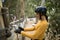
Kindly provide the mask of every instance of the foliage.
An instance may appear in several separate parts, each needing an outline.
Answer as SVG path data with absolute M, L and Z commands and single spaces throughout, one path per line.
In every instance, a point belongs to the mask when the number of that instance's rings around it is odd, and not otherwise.
M 30 17 L 34 17 L 35 13 L 34 11 L 37 6 L 40 6 L 41 2 L 41 0 L 26 0 L 25 3 L 25 10 L 26 16 Z M 28 14 L 28 15 L 27 16 L 27 14 Z
M 60 34 L 59 30 L 60 32 L 60 24 L 59 26 L 60 22 L 60 4 L 59 6 L 60 2 L 59 0 L 46 0 L 46 4 L 45 4 L 48 10 L 48 16 L 51 18 L 49 19 L 50 27 L 48 27 L 52 29 L 48 32 L 52 31 L 53 36 L 50 37 L 54 37 L 51 39 L 55 40 L 57 40 L 53 38 L 57 36 L 56 35 Z
M 14 14 L 16 10 L 16 8 L 17 0 L 5 0 L 4 5 L 5 6 L 9 8 L 9 12 L 10 14 Z

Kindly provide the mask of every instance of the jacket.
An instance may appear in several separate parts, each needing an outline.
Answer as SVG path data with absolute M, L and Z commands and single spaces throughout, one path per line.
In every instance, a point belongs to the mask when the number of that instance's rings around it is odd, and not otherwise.
M 39 40 L 43 40 L 44 36 L 45 33 L 48 27 L 48 22 L 45 20 L 41 21 L 39 20 L 35 26 L 31 28 L 24 28 L 24 31 L 21 31 L 21 35 L 23 35 L 23 36 L 31 38 L 33 40 L 38 39 Z M 29 33 L 32 31 L 35 31 L 33 33 Z

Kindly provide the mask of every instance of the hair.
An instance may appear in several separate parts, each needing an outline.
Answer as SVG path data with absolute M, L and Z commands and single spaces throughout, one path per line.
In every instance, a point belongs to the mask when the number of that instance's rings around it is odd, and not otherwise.
M 48 16 L 46 15 L 47 11 L 47 8 L 43 7 L 39 7 L 35 9 L 35 12 L 40 15 L 40 20 L 42 19 L 41 16 L 43 16 L 43 14 L 48 22 Z
M 48 22 L 48 16 L 44 13 L 39 13 L 40 17 L 40 21 L 42 19 L 41 16 L 45 16 L 45 17 Z

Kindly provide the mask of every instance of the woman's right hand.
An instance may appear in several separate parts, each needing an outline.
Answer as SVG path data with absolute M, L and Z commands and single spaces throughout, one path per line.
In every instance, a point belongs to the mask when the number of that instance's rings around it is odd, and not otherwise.
M 19 29 L 17 29 L 13 32 L 20 34 L 21 32 L 21 30 Z
M 17 27 L 19 28 L 14 31 L 15 33 L 19 33 L 20 35 L 21 31 L 24 31 L 24 29 L 20 27 Z

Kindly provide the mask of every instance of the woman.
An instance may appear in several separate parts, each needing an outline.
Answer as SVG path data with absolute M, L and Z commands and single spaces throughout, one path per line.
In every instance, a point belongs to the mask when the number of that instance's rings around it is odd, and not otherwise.
M 34 27 L 30 28 L 24 28 L 24 29 L 20 27 L 19 26 L 19 30 L 14 31 L 17 33 L 20 33 L 24 36 L 31 38 L 33 40 L 43 40 L 45 31 L 47 30 L 48 26 L 48 18 L 46 14 L 47 10 L 45 7 L 39 7 L 35 10 L 36 14 L 36 17 L 39 19 L 37 23 Z M 31 34 L 26 32 L 30 31 L 28 32 L 33 31 L 35 31 Z

